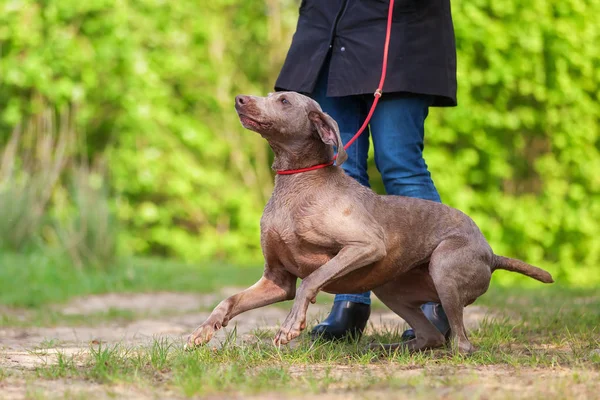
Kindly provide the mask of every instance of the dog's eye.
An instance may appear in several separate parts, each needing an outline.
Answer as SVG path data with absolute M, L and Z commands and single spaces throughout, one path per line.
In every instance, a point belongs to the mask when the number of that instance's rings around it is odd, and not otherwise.
M 280 100 L 282 104 L 288 105 L 291 103 L 285 98 L 283 98 Z

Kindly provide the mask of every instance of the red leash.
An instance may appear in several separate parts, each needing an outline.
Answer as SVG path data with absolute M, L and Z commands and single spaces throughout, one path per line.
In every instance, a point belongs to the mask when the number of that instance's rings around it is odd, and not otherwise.
M 361 135 L 368 125 L 378 103 L 379 99 L 382 95 L 382 90 L 385 80 L 387 70 L 388 54 L 389 45 L 391 33 L 394 0 L 390 0 L 388 12 L 386 36 L 384 48 L 382 72 L 379 84 L 377 89 L 374 93 L 374 99 L 368 115 L 363 124 L 357 132 L 348 142 L 344 147 L 346 151 L 357 138 Z M 275 172 L 279 175 L 290 175 L 319 169 L 333 165 L 333 164 L 337 156 L 336 154 L 331 162 L 300 169 L 290 170 L 279 170 Z

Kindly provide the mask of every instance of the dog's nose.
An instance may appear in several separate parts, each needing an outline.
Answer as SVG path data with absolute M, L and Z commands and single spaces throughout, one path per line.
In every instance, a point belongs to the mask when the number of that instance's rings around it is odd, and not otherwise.
M 242 106 L 248 103 L 249 99 L 248 96 L 240 95 L 239 95 L 235 97 L 236 105 L 241 106 Z

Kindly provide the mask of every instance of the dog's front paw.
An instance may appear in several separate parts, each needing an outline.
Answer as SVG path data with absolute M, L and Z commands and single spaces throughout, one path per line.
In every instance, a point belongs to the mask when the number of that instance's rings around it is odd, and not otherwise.
M 301 331 L 305 329 L 306 327 L 305 319 L 300 320 L 291 318 L 288 317 L 281 327 L 279 331 L 275 337 L 273 341 L 276 346 L 284 345 L 288 343 L 301 334 Z
M 192 334 L 188 336 L 186 347 L 186 349 L 192 349 L 198 346 L 204 345 L 210 341 L 217 330 L 221 328 L 221 324 L 216 322 L 207 321 L 200 325 Z

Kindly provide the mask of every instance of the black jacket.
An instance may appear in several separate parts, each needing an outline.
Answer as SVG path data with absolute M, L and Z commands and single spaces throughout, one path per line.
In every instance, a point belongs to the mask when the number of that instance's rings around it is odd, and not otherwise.
M 311 94 L 313 90 L 319 73 L 329 53 L 331 53 L 327 95 L 331 97 L 373 93 L 379 82 L 381 71 L 389 0 L 303 0 L 300 7 L 300 14 L 296 30 L 286 59 L 275 85 L 275 90 L 288 90 Z M 450 4 L 450 0 L 395 0 L 387 76 L 382 92 L 406 92 L 435 95 L 435 106 L 456 106 L 456 50 Z

